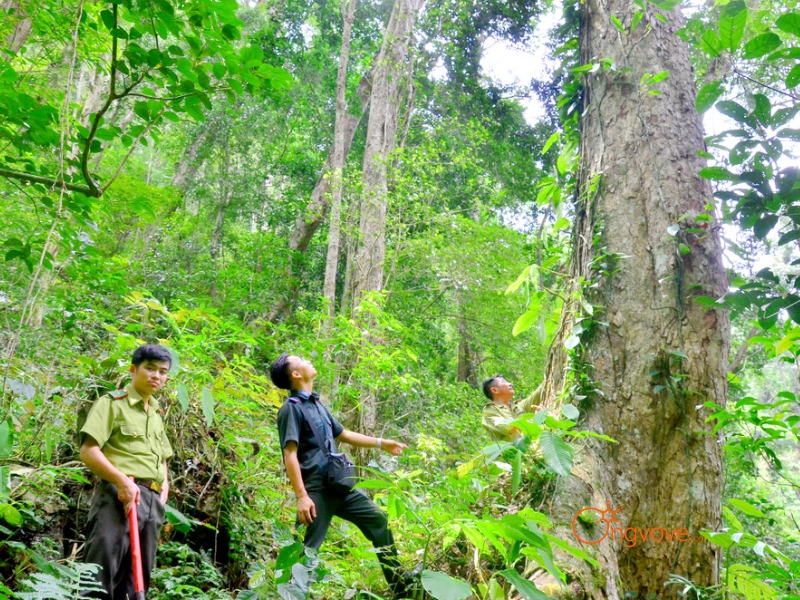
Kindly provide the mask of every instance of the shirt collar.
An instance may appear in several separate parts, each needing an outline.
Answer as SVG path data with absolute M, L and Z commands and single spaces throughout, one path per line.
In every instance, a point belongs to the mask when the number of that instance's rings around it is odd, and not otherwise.
M 132 384 L 133 383 L 128 383 L 124 388 L 128 395 L 128 401 L 130 406 L 133 406 L 138 403 L 144 401 L 140 395 L 136 390 Z M 157 410 L 159 409 L 159 404 L 157 400 L 151 395 L 149 403 L 149 406 Z
M 300 390 L 293 393 L 299 398 L 303 401 L 307 401 L 312 398 L 314 401 L 319 401 L 319 393 L 316 391 L 311 392 L 310 394 L 304 390 Z

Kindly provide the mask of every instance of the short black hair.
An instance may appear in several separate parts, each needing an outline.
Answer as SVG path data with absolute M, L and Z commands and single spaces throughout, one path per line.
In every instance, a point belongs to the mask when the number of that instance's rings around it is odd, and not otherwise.
M 153 344 L 146 344 L 138 347 L 134 352 L 132 356 L 131 363 L 137 367 L 147 361 L 167 361 L 172 367 L 172 355 L 165 347 Z
M 494 385 L 496 380 L 505 376 L 499 374 L 491 377 L 483 382 L 482 387 L 484 395 L 490 400 L 494 400 L 492 393 L 490 388 Z
M 273 361 L 270 370 L 270 377 L 275 386 L 281 389 L 287 390 L 291 390 L 291 380 L 289 360 L 288 361 L 289 356 L 287 352 L 283 352 L 278 358 Z

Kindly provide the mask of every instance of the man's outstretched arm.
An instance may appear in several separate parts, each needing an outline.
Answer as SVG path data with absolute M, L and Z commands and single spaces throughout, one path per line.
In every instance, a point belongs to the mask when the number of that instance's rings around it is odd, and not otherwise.
M 394 455 L 399 455 L 409 447 L 405 444 L 394 440 L 388 439 L 378 438 L 361 434 L 351 431 L 345 429 L 336 439 L 341 442 L 344 442 L 357 447 L 377 447 L 380 439 L 380 449 Z

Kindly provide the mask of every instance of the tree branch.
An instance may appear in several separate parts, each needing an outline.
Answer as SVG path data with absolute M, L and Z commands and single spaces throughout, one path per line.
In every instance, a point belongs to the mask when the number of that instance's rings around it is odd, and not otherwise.
M 17 179 L 34 183 L 41 183 L 55 188 L 78 192 L 90 197 L 99 197 L 102 192 L 99 188 L 74 184 L 52 178 L 39 176 L 21 172 L 0 168 L 0 176 L 6 177 L 12 179 Z
M 777 93 L 788 97 L 796 101 L 800 101 L 800 97 L 794 95 L 771 86 L 755 79 L 743 73 L 734 67 L 733 70 L 735 74 L 748 80 L 754 83 Z
M 729 365 L 728 372 L 735 373 L 740 369 L 747 352 L 749 340 L 759 332 L 760 328 L 757 326 L 753 326 L 749 332 L 745 340 L 738 350 L 733 362 Z

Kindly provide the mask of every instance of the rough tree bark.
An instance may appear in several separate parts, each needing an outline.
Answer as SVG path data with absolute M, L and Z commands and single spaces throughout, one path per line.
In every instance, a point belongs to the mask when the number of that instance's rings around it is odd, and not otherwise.
M 329 226 L 329 234 L 323 295 L 328 301 L 328 315 L 335 316 L 336 279 L 340 249 L 341 225 L 341 203 L 343 183 L 343 171 L 345 160 L 347 106 L 346 101 L 346 83 L 350 46 L 351 29 L 354 19 L 357 0 L 343 0 L 341 6 L 343 25 L 342 42 L 337 77 L 336 100 L 336 109 L 333 152 L 331 158 L 330 184 L 331 188 L 331 204 Z
M 571 357 L 564 352 L 563 340 L 572 333 L 580 303 L 565 308 L 561 328 L 548 363 L 546 396 L 551 406 L 560 392 L 583 409 L 579 427 L 612 436 L 618 444 L 592 439 L 577 452 L 571 476 L 558 482 L 551 515 L 565 537 L 577 541 L 570 528 L 577 512 L 586 507 L 621 509 L 612 527 L 687 528 L 691 535 L 720 526 L 721 452 L 718 437 L 703 433 L 708 410 L 698 407 L 708 400 L 725 405 L 730 324 L 727 312 L 703 309 L 693 300 L 698 296 L 720 297 L 727 288 L 719 238 L 713 226 L 702 237 L 686 232 L 713 197 L 709 182 L 697 176 L 705 161 L 696 154 L 704 148 L 702 124 L 695 110 L 694 83 L 686 45 L 674 33 L 684 22 L 679 12 L 669 13 L 669 23 L 659 22 L 651 9 L 633 33 L 621 33 L 611 20 L 612 14 L 629 26 L 636 6 L 627 0 L 588 0 L 582 5 L 581 63 L 610 57 L 617 70 L 600 70 L 586 78 L 581 126 L 581 160 L 572 263 L 572 280 L 589 282 L 574 290 L 595 307 L 596 323 Z M 599 561 L 600 569 L 572 563 L 571 576 L 583 587 L 587 598 L 621 598 L 628 593 L 674 596 L 676 587 L 663 587 L 671 572 L 706 587 L 717 582 L 719 552 L 710 543 L 640 542 L 628 549 L 624 540 L 608 535 L 599 545 L 585 545 Z M 669 70 L 669 77 L 657 86 L 663 93 L 652 96 L 640 83 L 643 76 Z M 576 524 L 585 541 L 599 539 L 602 529 L 592 534 Z M 576 374 L 583 372 L 594 384 L 581 383 Z M 677 244 L 684 243 L 692 252 L 682 255 Z M 675 224 L 681 227 L 674 236 L 667 232 Z

